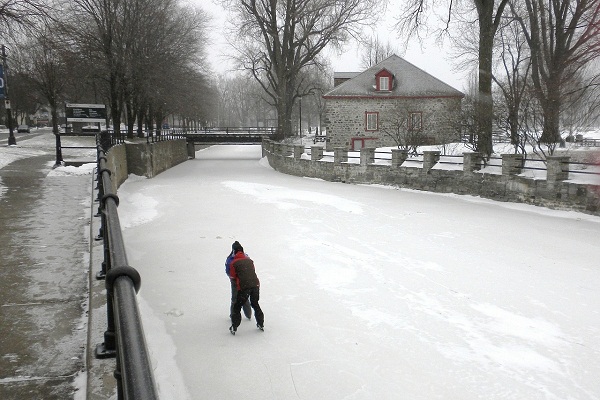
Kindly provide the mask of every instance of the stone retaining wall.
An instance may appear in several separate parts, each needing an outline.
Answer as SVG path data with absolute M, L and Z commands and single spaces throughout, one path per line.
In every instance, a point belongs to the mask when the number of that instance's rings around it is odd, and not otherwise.
M 151 178 L 168 169 L 189 159 L 187 143 L 185 139 L 180 140 L 169 140 L 152 143 L 129 143 L 117 145 L 110 148 L 107 154 L 107 163 L 111 172 L 111 180 L 113 184 L 113 192 L 116 193 L 118 188 L 127 178 L 129 174 L 133 174 L 146 177 Z
M 374 149 L 361 149 L 360 163 L 348 162 L 347 150 L 339 148 L 334 150 L 333 161 L 330 156 L 326 162 L 323 158 L 323 148 L 319 146 L 312 146 L 310 158 L 304 154 L 304 147 L 285 145 L 267 140 L 263 144 L 263 154 L 275 170 L 292 175 L 310 177 L 337 182 L 382 184 L 427 191 L 479 196 L 499 201 L 518 202 L 558 209 L 574 210 L 600 216 L 600 186 L 568 182 L 568 157 L 549 157 L 547 161 L 547 180 L 533 179 L 520 176 L 522 165 L 522 156 L 509 154 L 502 157 L 502 174 L 481 173 L 481 156 L 476 153 L 465 153 L 463 159 L 463 170 L 432 169 L 440 158 L 440 151 L 424 151 L 422 168 L 402 166 L 407 156 L 403 150 L 393 150 L 389 164 L 374 163 Z

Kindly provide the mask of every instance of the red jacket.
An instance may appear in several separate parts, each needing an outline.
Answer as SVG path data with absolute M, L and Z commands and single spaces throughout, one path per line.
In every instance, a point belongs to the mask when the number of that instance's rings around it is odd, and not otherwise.
M 260 283 L 255 271 L 254 262 L 241 251 L 236 253 L 231 263 L 229 273 L 230 277 L 236 281 L 237 289 L 240 290 L 256 287 L 260 287 Z

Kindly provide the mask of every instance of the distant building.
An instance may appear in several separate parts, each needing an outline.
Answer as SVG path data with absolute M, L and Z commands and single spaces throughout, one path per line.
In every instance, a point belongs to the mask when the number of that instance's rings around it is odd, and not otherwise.
M 336 87 L 342 83 L 343 83 L 348 80 L 351 79 L 360 74 L 360 72 L 334 72 L 334 87 Z
M 456 142 L 460 135 L 459 123 L 463 93 L 455 89 L 396 55 L 393 55 L 361 73 L 334 73 L 334 88 L 323 96 L 325 100 L 325 124 L 328 148 L 343 147 L 352 150 L 357 150 L 363 147 L 384 147 L 397 145 L 397 137 L 410 135 L 426 144 Z

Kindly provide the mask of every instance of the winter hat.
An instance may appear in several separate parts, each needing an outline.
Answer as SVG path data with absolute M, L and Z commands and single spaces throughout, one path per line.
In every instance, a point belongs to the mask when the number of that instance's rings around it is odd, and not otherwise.
M 235 241 L 232 245 L 232 250 L 234 253 L 241 252 L 239 251 L 243 252 L 244 251 L 242 245 L 237 241 Z

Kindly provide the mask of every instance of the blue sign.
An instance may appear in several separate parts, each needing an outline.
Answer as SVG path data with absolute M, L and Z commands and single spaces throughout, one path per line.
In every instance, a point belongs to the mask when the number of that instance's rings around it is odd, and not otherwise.
M 0 99 L 3 99 L 5 96 L 5 83 L 4 76 L 3 65 L 0 65 Z

